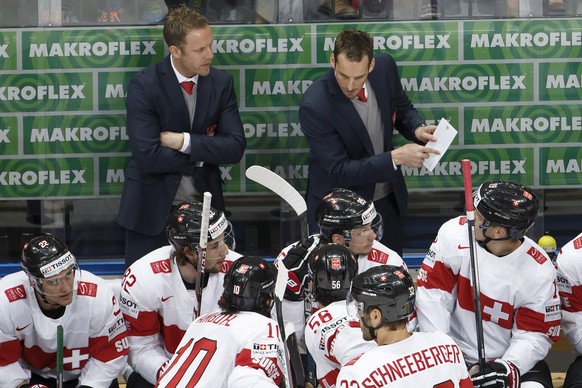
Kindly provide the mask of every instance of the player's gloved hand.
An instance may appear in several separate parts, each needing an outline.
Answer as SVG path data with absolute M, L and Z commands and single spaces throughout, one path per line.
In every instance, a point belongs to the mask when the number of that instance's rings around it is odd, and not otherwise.
M 164 362 L 158 370 L 157 375 L 156 373 L 156 378 L 159 379 L 160 377 L 165 371 L 169 365 L 170 364 L 170 360 L 166 360 L 168 361 Z
M 520 373 L 517 367 L 512 363 L 506 360 L 500 359 L 495 359 L 495 360 L 487 362 L 484 368 L 480 371 L 478 365 L 472 366 L 469 370 L 474 387 L 493 388 L 518 388 L 520 385 Z
M 285 291 L 284 298 L 290 301 L 300 301 L 304 299 L 305 295 L 305 289 L 308 283 L 308 259 L 310 252 L 318 246 L 319 242 L 319 238 L 315 236 L 308 237 L 309 238 L 299 242 L 285 254 L 281 253 L 277 258 L 277 265 L 285 265 L 289 272 L 289 277 Z

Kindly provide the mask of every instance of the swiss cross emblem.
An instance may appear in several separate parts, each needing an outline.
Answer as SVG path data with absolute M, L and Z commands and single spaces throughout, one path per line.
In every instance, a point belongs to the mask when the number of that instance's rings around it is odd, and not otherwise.
M 179 217 L 178 215 L 177 222 L 179 223 L 183 223 L 184 218 L 181 214 Z
M 385 275 L 381 275 L 379 279 L 381 282 L 386 282 L 387 280 L 387 276 Z
M 335 270 L 339 270 L 341 267 L 341 259 L 338 257 L 332 257 L 331 260 L 331 268 Z
M 69 370 L 82 369 L 86 363 L 89 358 L 89 353 L 81 353 L 87 351 L 87 349 L 72 349 L 70 350 L 65 348 L 64 351 L 63 366 L 64 364 L 65 369 Z

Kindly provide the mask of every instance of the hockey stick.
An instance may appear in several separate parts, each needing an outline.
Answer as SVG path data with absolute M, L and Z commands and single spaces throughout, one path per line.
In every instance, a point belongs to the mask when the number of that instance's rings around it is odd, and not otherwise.
M 462 165 L 467 223 L 468 229 L 470 257 L 471 279 L 474 296 L 474 310 L 476 325 L 478 360 L 480 370 L 484 369 L 486 363 L 484 339 L 481 305 L 479 275 L 477 255 L 475 250 L 474 207 L 472 192 L 471 164 L 469 159 L 462 159 Z
M 280 334 L 284 342 L 288 344 L 288 340 L 286 333 L 285 322 L 284 324 L 282 309 L 282 303 L 288 279 L 288 271 L 284 264 L 281 261 L 278 266 L 278 269 L 275 287 L 275 305 Z M 291 349 L 283 349 L 283 364 L 285 383 L 286 388 L 290 388 L 293 387 L 293 383 L 291 379 L 292 374 L 289 360 L 290 356 L 287 352 L 291 353 Z M 289 348 L 289 345 L 286 347 Z
M 256 165 L 253 165 L 246 169 L 246 177 L 255 182 L 258 183 L 276 194 L 288 204 L 290 205 L 298 217 L 302 217 L 301 221 L 302 225 L 301 232 L 302 239 L 308 237 L 307 223 L 305 218 L 307 207 L 305 200 L 299 192 L 279 175 L 264 167 Z
M 198 309 L 194 311 L 196 319 L 200 314 L 202 303 L 202 295 L 203 287 L 202 283 L 204 278 L 206 255 L 206 251 L 208 239 L 208 235 L 210 211 L 210 207 L 212 196 L 210 192 L 205 192 L 203 196 L 203 201 L 201 219 L 200 230 L 199 245 L 197 250 L 198 256 L 195 291 L 198 304 Z
M 63 388 L 63 378 L 64 344 L 64 333 L 62 325 L 57 325 L 57 358 L 56 369 L 57 377 L 56 375 L 57 388 Z
M 277 174 L 266 168 L 258 165 L 252 165 L 246 171 L 246 177 L 255 182 L 263 186 L 276 194 L 292 207 L 296 215 L 302 217 L 302 227 L 301 229 L 302 239 L 307 238 L 308 233 L 306 215 L 307 207 L 304 198 L 290 184 Z M 283 290 L 279 290 L 280 294 L 280 307 L 276 301 L 277 317 L 279 325 L 282 329 L 283 338 L 286 338 L 287 348 L 288 348 L 292 374 L 294 379 L 295 387 L 304 387 L 305 379 L 303 368 L 296 337 L 294 332 L 290 333 L 287 338 L 284 334 L 284 323 L 282 313 L 282 302 L 284 293 L 288 278 L 287 268 L 285 268 L 285 282 L 280 284 L 278 276 L 278 281 Z

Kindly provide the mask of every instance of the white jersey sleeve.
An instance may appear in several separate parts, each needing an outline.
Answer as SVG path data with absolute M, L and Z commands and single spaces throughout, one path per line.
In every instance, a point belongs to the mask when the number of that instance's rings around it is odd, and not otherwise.
M 182 340 L 168 367 L 160 377 L 156 387 L 181 387 L 197 385 L 203 387 L 232 387 L 249 386 L 270 387 L 277 386 L 282 382 L 283 376 L 282 352 L 285 347 L 280 339 L 277 323 L 271 319 L 254 312 L 238 312 L 236 313 L 211 313 L 198 318 L 189 328 Z
M 305 332 L 306 345 L 316 364 L 317 379 L 321 387 L 331 387 L 335 386 L 340 367 L 366 351 L 376 347 L 376 342 L 364 340 L 359 323 L 348 316 L 345 301 L 338 301 L 318 310 L 311 315 L 307 322 Z
M 459 348 L 450 337 L 442 333 L 436 332 L 415 332 L 409 338 L 392 344 L 380 346 L 368 351 L 342 368 L 338 376 L 336 387 L 341 388 L 364 387 L 379 387 L 388 386 L 392 388 L 431 387 L 445 387 L 468 388 L 473 386 L 468 373 L 462 353 Z
M 561 302 L 562 326 L 565 335 L 572 346 L 578 354 L 582 354 L 582 233 L 562 247 L 557 259 L 558 273 L 558 285 Z

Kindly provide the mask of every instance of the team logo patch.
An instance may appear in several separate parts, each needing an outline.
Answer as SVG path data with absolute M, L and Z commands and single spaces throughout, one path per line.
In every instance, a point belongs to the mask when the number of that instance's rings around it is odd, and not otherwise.
M 543 256 L 543 254 L 535 248 L 533 247 L 531 247 L 528 251 L 527 253 L 537 262 L 540 264 L 544 264 L 547 260 L 545 256 Z
M 331 260 L 331 267 L 333 270 L 337 270 L 341 269 L 341 259 L 338 257 L 332 257 Z
M 237 272 L 242 273 L 240 274 L 244 274 L 248 271 L 249 267 L 249 266 L 245 264 L 241 264 L 239 268 L 238 267 Z
M 77 294 L 81 296 L 85 296 L 96 297 L 97 293 L 98 285 L 96 284 L 87 282 L 79 281 L 78 284 L 77 290 Z
M 5 293 L 10 303 L 17 301 L 17 300 L 26 299 L 26 293 L 25 289 L 23 285 L 21 285 L 5 290 Z
M 389 257 L 390 256 L 386 253 L 373 248 L 368 255 L 368 260 L 374 262 L 376 262 L 382 264 L 387 264 Z
M 170 261 L 169 259 L 165 259 L 163 260 L 157 261 L 150 263 L 150 265 L 152 269 L 154 274 L 163 273 L 171 273 L 171 268 Z
M 574 240 L 573 244 L 575 249 L 579 249 L 582 248 L 582 236 Z

